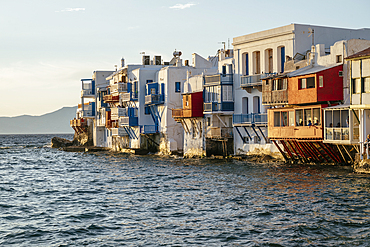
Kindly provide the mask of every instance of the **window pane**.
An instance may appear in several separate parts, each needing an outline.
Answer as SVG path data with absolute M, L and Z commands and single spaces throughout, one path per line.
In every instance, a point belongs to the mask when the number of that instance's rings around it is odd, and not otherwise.
M 289 111 L 289 126 L 294 126 L 294 111 Z
M 303 110 L 297 110 L 295 111 L 296 119 L 296 126 L 303 126 Z
M 323 87 L 323 82 L 324 84 L 323 80 L 323 76 L 319 76 L 319 87 Z
M 288 126 L 287 119 L 288 121 L 288 112 L 283 112 L 281 113 L 282 119 L 282 125 L 283 127 Z
M 304 89 L 306 88 L 306 78 L 302 78 L 304 79 L 301 79 L 301 88 Z
M 303 125 L 308 126 L 312 125 L 311 110 L 312 109 L 305 109 L 304 112 L 305 123 L 304 121 L 305 124 Z
M 364 91 L 365 93 L 369 93 L 370 91 L 370 77 L 366 77 L 365 79 L 364 77 Z
M 309 77 L 311 78 L 307 78 L 306 84 L 307 82 L 306 86 L 307 84 L 307 88 L 315 88 L 315 78 L 313 77 Z
M 280 127 L 280 112 L 274 112 L 274 126 L 276 127 Z
M 358 79 L 353 79 L 353 93 L 358 94 L 356 93 L 361 93 L 361 78 L 356 78 Z
M 321 125 L 320 113 L 320 109 L 318 108 L 314 108 L 313 111 L 313 124 L 316 125 Z

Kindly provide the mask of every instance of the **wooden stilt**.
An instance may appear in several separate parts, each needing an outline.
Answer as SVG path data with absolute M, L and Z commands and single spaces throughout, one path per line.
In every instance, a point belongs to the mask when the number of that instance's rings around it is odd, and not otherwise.
M 287 152 L 293 161 L 294 158 L 292 154 L 287 146 L 284 142 L 285 141 L 281 140 L 280 141 L 284 147 L 284 148 Z
M 278 149 L 280 153 L 281 153 L 285 160 L 286 161 L 288 161 L 289 160 L 286 155 L 282 150 L 278 144 L 277 144 L 275 140 L 272 140 L 272 141 Z
M 319 153 L 324 160 L 328 163 L 331 162 L 324 156 L 326 155 L 323 155 L 321 151 L 317 146 L 316 148 L 315 143 L 312 143 L 313 148 L 315 149 L 317 153 Z
M 336 147 L 337 145 L 337 148 L 339 151 L 342 157 L 343 161 L 345 161 L 346 160 L 341 150 L 340 149 L 339 145 L 337 143 Z
M 308 161 L 306 157 L 306 156 L 302 150 L 301 145 L 300 147 L 299 141 L 298 143 L 295 139 L 293 142 L 295 145 L 296 147 L 297 145 L 297 149 L 301 156 L 304 161 L 305 162 L 307 162 Z

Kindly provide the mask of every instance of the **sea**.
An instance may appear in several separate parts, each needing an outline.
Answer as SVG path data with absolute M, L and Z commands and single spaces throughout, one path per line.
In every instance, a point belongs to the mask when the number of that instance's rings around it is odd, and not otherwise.
M 72 135 L 0 135 L 0 246 L 283 246 L 370 246 L 370 175 L 355 174 L 350 166 L 306 165 L 275 163 L 253 163 L 237 160 L 187 159 L 177 156 L 162 157 L 153 154 L 144 156 L 111 152 L 66 152 L 51 148 L 51 137 L 56 136 L 72 140 Z

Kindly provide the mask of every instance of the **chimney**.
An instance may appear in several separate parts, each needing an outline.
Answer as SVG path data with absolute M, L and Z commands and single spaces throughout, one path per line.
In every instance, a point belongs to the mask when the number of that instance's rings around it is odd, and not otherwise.
M 121 67 L 122 69 L 125 65 L 125 61 L 124 58 L 121 58 Z
M 150 65 L 150 56 L 148 55 L 143 55 L 142 58 L 142 65 Z

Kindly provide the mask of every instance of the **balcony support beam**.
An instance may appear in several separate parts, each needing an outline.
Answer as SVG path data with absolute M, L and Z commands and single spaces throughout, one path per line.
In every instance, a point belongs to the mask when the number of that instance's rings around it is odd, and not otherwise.
M 236 131 L 237 131 L 243 143 L 246 144 L 247 143 L 244 139 L 244 138 L 240 132 L 238 128 L 239 127 L 236 127 Z
M 247 129 L 244 125 L 243 127 L 248 136 L 251 141 L 252 139 L 252 138 Z
M 220 121 L 224 126 L 225 127 L 227 127 L 226 123 L 220 118 L 218 114 L 214 114 Z
M 261 139 L 254 127 L 252 124 L 252 129 L 260 141 L 260 139 Z
M 278 149 L 280 153 L 281 153 L 285 160 L 286 161 L 290 160 L 289 159 L 280 147 L 276 142 L 277 141 L 273 140 L 272 141 Z
M 263 133 L 260 127 L 258 126 L 256 126 L 259 130 L 261 133 L 261 134 L 263 137 L 265 141 L 265 143 L 268 143 L 268 141 L 264 134 Z

